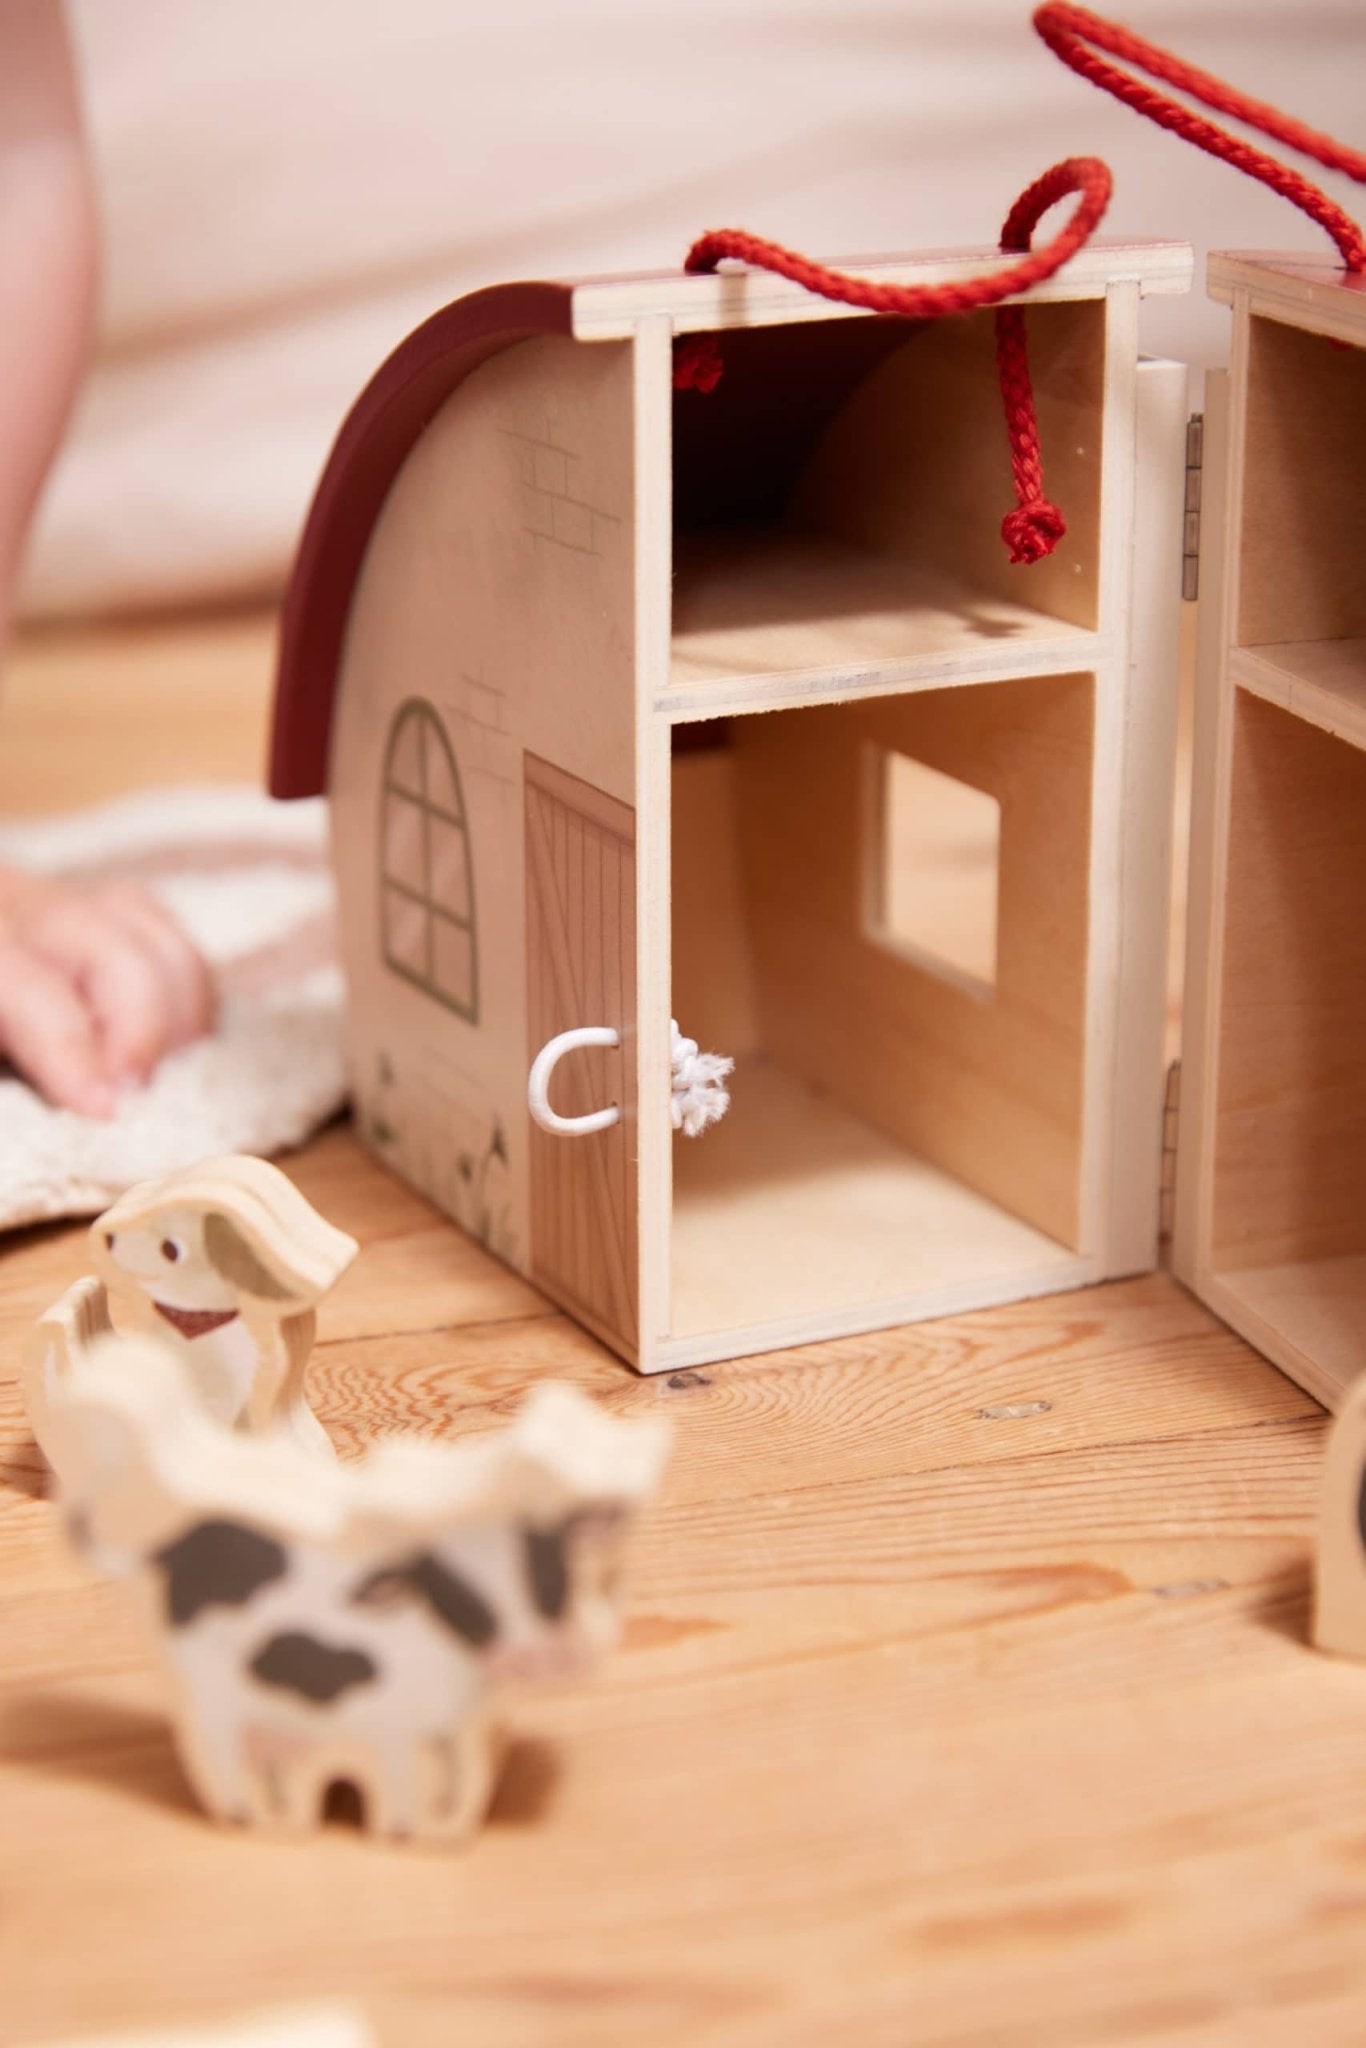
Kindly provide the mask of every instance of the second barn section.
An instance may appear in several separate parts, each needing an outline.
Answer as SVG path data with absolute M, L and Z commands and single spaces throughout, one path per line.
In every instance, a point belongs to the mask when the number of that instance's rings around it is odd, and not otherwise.
M 1069 521 L 1057 554 L 1028 568 L 1009 564 L 999 535 L 1011 485 L 989 310 L 926 322 L 838 308 L 773 275 L 752 272 L 493 287 L 436 313 L 380 369 L 343 428 L 316 497 L 286 608 L 272 780 L 277 796 L 331 793 L 357 1123 L 376 1153 L 644 1371 L 662 1370 L 1039 1294 L 1151 1266 L 1157 1243 L 1185 382 L 1180 366 L 1139 360 L 1139 297 L 1189 288 L 1191 253 L 1180 243 L 1089 247 L 1029 296 L 1028 337 L 1049 492 Z M 671 1023 L 735 1063 L 727 1118 L 694 1139 L 671 1122 Z M 909 284 L 974 277 L 1002 259 L 980 251 L 882 262 L 865 273 Z M 723 366 L 714 390 L 675 389 L 675 346 L 709 335 Z M 546 1096 L 529 1108 L 529 1076 L 553 1066 Z

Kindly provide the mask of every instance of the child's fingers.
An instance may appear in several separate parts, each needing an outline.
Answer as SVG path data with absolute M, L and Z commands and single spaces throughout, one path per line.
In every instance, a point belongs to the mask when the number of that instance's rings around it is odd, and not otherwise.
M 115 1093 L 105 1077 L 95 1024 L 85 1004 L 60 967 L 20 943 L 0 939 L 0 1047 L 19 1071 L 53 1103 L 93 1116 L 108 1117 L 115 1106 Z
M 91 1014 L 104 1074 L 113 1082 L 144 1082 L 170 1042 L 172 1021 L 170 1001 L 159 962 L 150 948 L 94 898 L 69 898 L 30 932 L 29 944 L 75 984 Z
M 9 891 L 0 910 L 0 957 L 6 958 L 8 981 L 0 1011 L 0 1044 L 47 1093 L 66 1104 L 105 1114 L 112 1108 L 118 1084 L 146 1081 L 162 1055 L 211 1029 L 214 1008 L 212 983 L 205 963 L 175 921 L 149 894 L 131 883 L 114 882 L 84 889 L 11 876 Z M 50 1050 L 43 1033 L 58 1038 Z
M 157 967 L 168 1019 L 165 1049 L 188 1043 L 212 1029 L 216 1006 L 214 985 L 207 965 L 172 914 L 153 896 L 131 884 L 113 883 L 100 892 L 102 901 L 123 928 L 143 945 Z

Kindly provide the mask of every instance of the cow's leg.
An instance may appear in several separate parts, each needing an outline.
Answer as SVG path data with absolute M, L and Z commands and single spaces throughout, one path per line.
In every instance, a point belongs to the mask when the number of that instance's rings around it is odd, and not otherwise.
M 320 1774 L 311 1755 L 303 1754 L 279 1759 L 272 1770 L 271 1785 L 273 1816 L 270 1825 L 284 1832 L 305 1834 L 320 1825 L 326 1784 L 324 1774 Z
M 367 1827 L 374 1833 L 405 1840 L 413 1836 L 418 1825 L 418 1744 L 411 1728 L 384 1729 L 369 1750 L 369 1774 L 361 1787 Z
M 219 1821 L 242 1822 L 250 1818 L 251 1801 L 245 1773 L 238 1758 L 214 1753 L 218 1746 L 206 1744 L 199 1732 L 182 1730 L 178 1746 L 181 1762 L 196 1798 L 209 1814 Z
M 428 1769 L 424 1775 L 425 1798 L 417 1832 L 426 1839 L 448 1842 L 463 1839 L 477 1831 L 487 1811 L 506 1747 L 502 1731 L 488 1715 L 479 1713 L 427 1743 Z
M 244 1727 L 242 1740 L 247 1796 L 246 1811 L 241 1817 L 254 1826 L 270 1832 L 300 1833 L 310 1831 L 319 1820 L 320 1793 L 316 1747 L 309 1735 L 290 1725 L 273 1723 L 269 1718 L 256 1718 Z
M 221 1698 L 201 1703 L 188 1689 L 183 1692 L 177 1719 L 177 1744 L 180 1758 L 195 1794 L 207 1811 L 219 1821 L 244 1822 L 254 1818 L 251 1776 L 243 1750 L 243 1732 L 228 1700 Z

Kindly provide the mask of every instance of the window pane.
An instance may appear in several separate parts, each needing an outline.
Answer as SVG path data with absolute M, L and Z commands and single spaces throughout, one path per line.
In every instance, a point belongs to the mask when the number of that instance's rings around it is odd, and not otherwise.
M 409 889 L 421 893 L 425 890 L 426 874 L 424 843 L 424 817 L 420 806 L 403 797 L 391 796 L 386 799 L 385 821 L 384 876 L 386 880 L 399 882 Z
M 436 992 L 463 1010 L 470 1011 L 474 1008 L 473 955 L 470 932 L 437 915 L 433 919 L 434 959 L 434 982 Z
M 416 903 L 392 888 L 384 890 L 384 922 L 385 956 L 392 964 L 425 980 L 428 969 L 427 954 L 427 936 L 430 914 L 422 904 Z
M 468 918 L 471 914 L 467 843 L 465 829 L 433 816 L 429 822 L 431 857 L 431 897 L 434 907 L 448 911 L 459 917 Z
M 458 773 L 441 718 L 427 702 L 414 699 L 400 709 L 392 728 L 383 805 L 381 864 L 381 934 L 384 959 L 442 1003 L 478 1024 L 478 983 L 470 854 Z
M 426 720 L 424 739 L 426 758 L 426 796 L 430 806 L 458 819 L 463 816 L 456 789 L 452 760 L 439 729 L 433 720 Z

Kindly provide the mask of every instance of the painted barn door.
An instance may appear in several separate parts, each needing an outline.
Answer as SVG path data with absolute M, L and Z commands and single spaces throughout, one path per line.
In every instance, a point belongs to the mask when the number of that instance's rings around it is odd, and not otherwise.
M 638 1287 L 636 1146 L 635 821 L 631 807 L 529 753 L 525 762 L 529 1066 L 542 1062 L 551 1129 L 531 1115 L 531 1262 L 533 1280 L 634 1362 L 638 1348 Z

